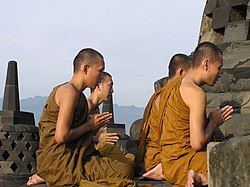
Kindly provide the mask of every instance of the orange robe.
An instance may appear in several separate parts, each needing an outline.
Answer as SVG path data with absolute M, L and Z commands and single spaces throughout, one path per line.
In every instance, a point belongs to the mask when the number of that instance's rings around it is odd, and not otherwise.
M 123 186 L 133 186 L 137 185 L 130 179 L 133 177 L 133 168 L 129 165 L 103 156 L 94 148 L 93 137 L 93 133 L 89 132 L 75 140 L 67 143 L 58 144 L 55 140 L 55 135 L 56 123 L 59 111 L 59 107 L 55 101 L 55 93 L 59 86 L 52 90 L 52 92 L 48 98 L 41 117 L 39 125 L 40 144 L 37 153 L 37 174 L 45 180 L 48 185 L 58 185 L 62 186 L 67 185 L 79 185 L 83 181 L 88 181 L 89 183 L 100 180 L 105 181 L 106 184 L 112 184 L 113 180 L 119 183 L 119 181 L 126 185 Z M 86 123 L 88 116 L 88 107 L 86 98 L 84 94 L 80 94 L 79 100 L 74 112 L 71 128 L 76 128 Z
M 157 107 L 155 103 L 156 100 L 160 94 L 162 89 L 158 89 L 152 96 L 149 101 L 145 109 L 142 122 L 141 121 L 140 138 L 140 143 L 137 154 L 135 160 L 135 162 L 139 164 L 144 161 L 144 166 L 146 171 L 148 171 L 156 166 L 160 161 L 160 154 L 159 156 L 160 151 L 158 137 L 158 116 L 159 112 Z
M 206 152 L 198 151 L 193 150 L 190 144 L 190 137 L 189 114 L 189 109 L 183 100 L 180 94 L 180 90 L 179 90 L 182 79 L 183 78 L 179 77 L 169 83 L 166 92 L 162 92 L 160 100 L 159 133 L 160 138 L 161 154 L 161 161 L 163 169 L 163 173 L 167 181 L 168 181 L 173 185 L 185 185 L 187 179 L 188 171 L 191 169 L 199 173 L 201 173 L 207 176 L 207 156 Z

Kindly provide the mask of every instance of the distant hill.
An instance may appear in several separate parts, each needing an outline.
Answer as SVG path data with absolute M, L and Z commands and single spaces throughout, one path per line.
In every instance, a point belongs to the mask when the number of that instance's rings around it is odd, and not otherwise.
M 126 128 L 126 133 L 129 134 L 129 131 L 130 127 L 135 120 L 142 118 L 144 110 L 145 109 L 141 107 L 137 107 L 133 105 L 131 106 L 119 106 L 118 104 L 114 104 L 114 117 L 115 123 L 120 123 L 125 124 Z M 20 104 L 21 111 L 31 112 L 34 113 L 36 126 L 38 124 L 42 111 L 44 105 L 47 99 L 47 97 L 41 96 L 36 96 L 34 97 L 27 98 L 25 99 L 21 99 Z M 0 110 L 2 110 L 2 98 L 0 98 Z

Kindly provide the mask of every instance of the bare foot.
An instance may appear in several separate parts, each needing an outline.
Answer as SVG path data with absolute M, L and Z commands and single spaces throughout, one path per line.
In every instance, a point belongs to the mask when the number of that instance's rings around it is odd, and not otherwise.
M 31 178 L 30 176 L 28 181 L 27 184 L 29 186 L 38 184 L 45 183 L 45 180 L 40 177 L 36 174 L 32 175 Z
M 148 178 L 148 179 L 159 180 L 165 180 L 165 178 L 163 174 L 162 173 L 162 165 L 160 162 L 156 167 L 150 170 L 146 173 L 142 175 L 141 179 Z
M 185 187 L 203 186 L 208 184 L 208 182 L 205 176 L 204 175 L 199 173 L 199 174 L 192 170 L 189 170 L 188 175 L 188 179 L 186 184 Z

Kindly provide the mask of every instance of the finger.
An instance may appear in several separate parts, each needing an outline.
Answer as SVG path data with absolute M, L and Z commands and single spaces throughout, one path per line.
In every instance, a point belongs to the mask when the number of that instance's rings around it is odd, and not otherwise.
M 226 105 L 225 107 L 221 108 L 222 113 L 223 112 L 229 109 L 230 108 L 232 108 L 232 106 Z
M 99 119 L 103 120 L 104 119 L 109 119 L 107 118 L 111 119 L 112 118 L 112 114 L 110 113 L 103 115 L 100 114 L 99 117 Z
M 226 121 L 232 118 L 232 116 L 229 116 L 225 118 L 224 121 Z
M 104 127 L 103 130 L 104 133 L 107 133 L 107 127 Z
M 116 138 L 112 138 L 108 137 L 107 140 L 114 142 L 116 142 L 120 139 L 118 138 L 119 139 Z
M 105 133 L 109 136 L 117 136 L 117 133 Z
M 222 114 L 224 117 L 224 118 L 232 114 L 233 110 L 233 108 L 231 107 L 229 107 L 225 109 L 222 113 Z
M 108 124 L 110 122 L 109 118 L 108 120 L 104 120 L 100 121 L 100 124 L 103 125 Z
M 107 142 L 105 143 L 112 144 L 116 144 L 113 142 Z
M 233 113 L 233 109 L 231 109 L 226 111 L 223 113 L 224 118 L 225 117 L 226 119 L 226 117 L 231 115 Z

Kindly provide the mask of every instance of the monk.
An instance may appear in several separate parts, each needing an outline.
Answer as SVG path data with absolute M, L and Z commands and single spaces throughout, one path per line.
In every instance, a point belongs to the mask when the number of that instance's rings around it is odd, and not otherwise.
M 209 142 L 215 128 L 219 126 L 226 121 L 230 119 L 233 111 L 232 106 L 226 106 L 220 109 L 220 107 L 213 109 L 206 120 L 206 96 L 201 86 L 205 84 L 212 86 L 214 85 L 220 76 L 221 69 L 223 65 L 223 59 L 221 50 L 215 45 L 209 42 L 203 42 L 197 46 L 193 54 L 193 64 L 191 68 L 184 77 L 178 77 L 169 84 L 169 90 L 165 95 L 161 95 L 159 109 L 160 113 L 159 120 L 159 131 L 161 134 L 160 139 L 161 153 L 160 157 L 164 176 L 166 180 L 175 186 L 184 186 L 188 187 L 195 186 L 202 186 L 208 184 L 207 175 L 207 153 L 203 150 L 207 143 Z
M 137 169 L 133 162 L 134 158 L 134 155 L 120 150 L 119 146 L 114 145 L 119 139 L 118 134 L 116 133 L 108 133 L 106 127 L 101 127 L 98 131 L 93 138 L 95 143 L 95 147 L 103 156 L 108 157 L 114 160 L 117 160 L 124 163 L 129 164 L 136 168 L 134 169 Z M 100 83 L 98 83 L 98 84 L 94 90 L 91 90 L 91 94 L 88 98 L 88 103 L 90 114 L 95 114 L 100 113 L 99 106 L 99 105 L 105 101 L 108 101 L 109 98 L 114 91 L 113 86 L 113 82 L 112 77 L 109 73 L 105 72 L 103 72 L 102 78 Z
M 88 103 L 89 111 L 90 115 L 97 114 L 99 114 L 100 113 L 99 106 L 101 104 L 105 101 L 108 101 L 109 98 L 114 91 L 113 86 L 113 82 L 112 77 L 109 73 L 105 72 L 103 72 L 102 78 L 100 83 L 98 83 L 98 84 L 94 90 L 91 90 L 91 93 L 89 97 L 88 98 Z M 107 133 L 106 129 L 105 127 L 101 127 L 93 138 L 94 138 L 94 142 L 98 143 L 102 143 L 115 144 L 119 139 L 117 133 Z
M 162 168 L 160 158 L 160 154 L 161 150 L 159 146 L 159 102 L 161 93 L 166 91 L 169 87 L 165 86 L 163 88 L 159 89 L 154 93 L 149 102 L 145 110 L 142 122 L 140 134 L 140 143 L 138 151 L 136 157 L 135 162 L 140 163 L 144 161 L 144 167 L 146 172 L 141 178 L 148 178 L 156 180 L 164 180 L 165 178 L 162 173 Z M 169 70 L 168 83 L 175 79 L 176 77 L 180 76 L 184 76 L 190 68 L 192 59 L 188 56 L 184 54 L 175 54 L 171 59 L 168 68 Z
M 101 80 L 102 73 L 105 67 L 103 56 L 94 49 L 87 48 L 80 51 L 75 58 L 73 62 L 74 68 L 74 72 L 72 77 L 69 81 L 54 88 L 49 96 L 44 108 L 39 124 L 40 144 L 37 153 L 37 173 L 28 179 L 27 185 L 33 185 L 45 182 L 49 185 L 66 186 L 70 185 L 91 186 L 101 186 L 98 184 L 124 184 L 124 186 L 135 186 L 134 182 L 130 180 L 133 176 L 133 170 L 131 166 L 103 156 L 94 148 L 93 137 L 93 131 L 108 123 L 112 116 L 110 113 L 105 113 L 89 116 L 87 100 L 82 92 L 88 87 L 94 89 Z

